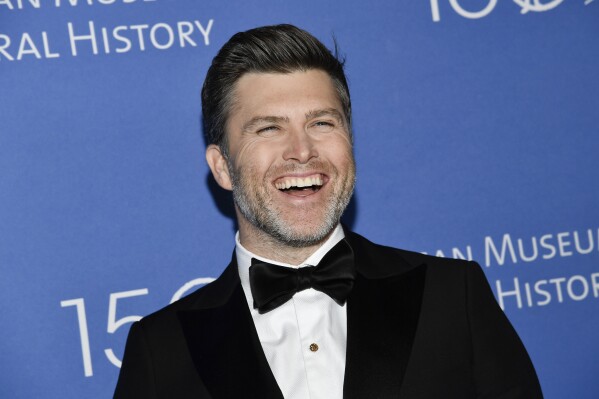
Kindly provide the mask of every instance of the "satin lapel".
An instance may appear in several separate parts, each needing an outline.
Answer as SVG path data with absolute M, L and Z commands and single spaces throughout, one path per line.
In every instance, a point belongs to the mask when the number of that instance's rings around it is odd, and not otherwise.
M 348 328 L 346 365 L 344 387 L 344 399 L 385 398 L 397 398 L 407 369 L 419 317 L 426 271 L 426 266 L 422 265 L 397 275 L 380 278 L 367 278 L 359 274 L 352 292 L 348 299 L 347 320 Z
M 220 283 L 214 293 L 225 293 L 226 298 L 218 298 L 210 292 L 206 301 L 200 301 L 200 308 L 203 302 L 211 303 L 210 307 L 183 311 L 178 314 L 192 359 L 203 382 L 213 399 L 238 398 L 273 399 L 284 399 L 267 362 L 257 335 L 237 273 L 235 261 L 216 282 Z

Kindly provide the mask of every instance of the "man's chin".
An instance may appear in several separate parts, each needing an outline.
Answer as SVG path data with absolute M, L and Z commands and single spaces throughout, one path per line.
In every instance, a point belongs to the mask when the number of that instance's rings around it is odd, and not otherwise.
M 291 237 L 279 237 L 278 241 L 288 247 L 299 248 L 306 248 L 316 246 L 321 244 L 325 241 L 327 236 L 323 237 L 317 236 L 297 236 Z
M 312 205 L 300 207 L 287 207 L 283 206 L 273 207 L 267 212 L 259 212 L 267 206 L 255 210 L 243 196 L 236 199 L 236 207 L 238 219 L 243 220 L 245 225 L 250 226 L 265 235 L 286 246 L 298 248 L 310 247 L 323 243 L 330 235 L 339 222 L 333 215 L 332 209 L 325 209 L 321 206 Z M 266 204 L 266 200 L 261 203 Z
M 290 223 L 284 226 L 278 225 L 276 231 L 272 231 L 271 235 L 281 243 L 289 246 L 298 248 L 314 246 L 323 243 L 330 235 L 338 223 L 318 224 L 307 224 L 305 222 L 287 222 Z

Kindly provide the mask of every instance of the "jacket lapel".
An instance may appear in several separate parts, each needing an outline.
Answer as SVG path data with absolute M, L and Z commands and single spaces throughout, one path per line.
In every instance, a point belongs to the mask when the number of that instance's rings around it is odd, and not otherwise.
M 375 245 L 352 233 L 348 233 L 348 240 L 354 250 L 358 275 L 353 289 L 347 301 L 347 348 L 344 390 L 344 399 L 383 398 L 398 398 L 410 356 L 419 318 L 426 271 L 426 265 L 411 265 L 401 257 L 396 250 Z
M 204 288 L 193 309 L 179 312 L 178 316 L 195 366 L 203 382 L 213 399 L 236 398 L 284 399 L 271 371 L 258 338 L 239 279 L 234 256 L 233 260 L 222 275 L 212 284 Z

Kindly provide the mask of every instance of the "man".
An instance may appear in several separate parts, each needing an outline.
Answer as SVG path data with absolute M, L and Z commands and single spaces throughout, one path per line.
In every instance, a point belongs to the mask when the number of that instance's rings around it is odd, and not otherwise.
M 213 60 L 202 90 L 204 125 L 208 141 L 206 158 L 217 184 L 232 192 L 239 228 L 233 260 L 219 279 L 185 298 L 137 322 L 131 327 L 115 398 L 516 398 L 542 398 L 536 374 L 521 342 L 496 303 L 479 266 L 471 262 L 443 259 L 376 245 L 340 226 L 339 220 L 353 193 L 355 172 L 352 148 L 350 95 L 341 62 L 310 34 L 288 24 L 254 29 L 234 35 Z

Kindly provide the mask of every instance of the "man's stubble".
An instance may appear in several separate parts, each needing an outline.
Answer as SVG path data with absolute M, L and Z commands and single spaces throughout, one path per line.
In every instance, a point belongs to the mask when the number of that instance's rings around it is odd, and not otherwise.
M 262 179 L 252 177 L 252 167 L 236 168 L 227 156 L 227 162 L 232 184 L 233 199 L 241 215 L 253 226 L 282 244 L 298 248 L 311 246 L 321 243 L 337 225 L 351 199 L 355 184 L 355 163 L 353 155 L 349 154 L 347 174 L 343 175 L 334 165 L 320 161 L 314 161 L 301 166 L 294 163 L 270 169 Z M 334 188 L 325 205 L 322 219 L 306 232 L 302 232 L 294 223 L 289 223 L 289 219 L 274 201 L 267 188 L 272 176 L 283 173 L 301 172 L 309 170 L 320 170 L 333 177 Z

